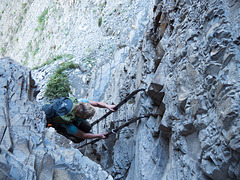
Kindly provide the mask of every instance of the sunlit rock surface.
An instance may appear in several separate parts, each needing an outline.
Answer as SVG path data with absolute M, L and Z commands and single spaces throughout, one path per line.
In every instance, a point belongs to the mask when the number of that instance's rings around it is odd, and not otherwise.
M 17 32 L 18 43 L 8 38 L 6 26 L 2 35 L 6 40 L 2 47 L 6 47 L 2 52 L 21 61 L 31 67 L 40 64 L 53 55 L 62 54 L 70 54 L 74 55 L 73 61 L 80 64 L 81 68 L 66 71 L 71 82 L 73 95 L 82 98 L 116 104 L 122 100 L 131 92 L 139 88 L 146 88 L 146 92 L 140 93 L 107 118 L 93 128 L 93 132 L 103 132 L 109 129 L 118 127 L 132 117 L 149 114 L 150 118 L 144 118 L 112 136 L 108 140 L 80 149 L 82 153 L 99 164 L 95 164 L 76 150 L 79 145 L 75 145 L 60 136 L 52 129 L 43 129 L 43 115 L 33 97 L 40 91 L 36 99 L 40 104 L 44 102 L 43 94 L 47 80 L 58 64 L 69 60 L 64 58 L 51 64 L 32 71 L 32 76 L 35 80 L 37 87 L 29 81 L 22 80 L 22 71 L 27 75 L 28 70 L 15 71 L 16 75 L 12 75 L 20 85 L 11 86 L 14 92 L 8 91 L 10 99 L 20 103 L 16 108 L 10 103 L 10 111 L 15 112 L 12 120 L 24 125 L 23 130 L 18 127 L 16 132 L 27 133 L 26 127 L 37 138 L 27 139 L 13 139 L 14 149 L 11 148 L 11 142 L 7 128 L 1 144 L 2 167 L 1 171 L 4 177 L 12 173 L 11 167 L 21 166 L 28 170 L 31 177 L 43 177 L 47 175 L 57 179 L 61 176 L 71 179 L 92 178 L 98 173 L 99 177 L 118 179 L 180 179 L 240 179 L 240 127 L 239 108 L 240 80 L 239 67 L 240 51 L 239 47 L 240 41 L 239 29 L 240 25 L 240 2 L 236 0 L 190 1 L 192 0 L 132 1 L 103 1 L 60 1 L 50 2 L 34 1 L 25 7 L 29 7 L 26 16 L 36 7 L 40 7 L 36 13 L 32 27 L 28 25 L 31 20 L 30 16 L 22 21 L 29 29 L 30 37 L 26 35 L 24 28 Z M 47 7 L 49 12 L 43 31 L 34 31 L 38 26 L 37 19 Z M 0 117 L 7 119 L 7 112 L 6 97 L 8 82 L 4 79 L 2 85 L 4 110 Z M 91 122 L 100 117 L 107 111 L 103 109 L 97 109 L 97 113 Z M 25 97 L 32 101 L 21 106 L 19 99 Z M 21 155 L 17 161 L 9 161 L 10 157 L 14 157 L 11 152 Z M 35 124 L 32 116 L 37 116 L 40 120 L 35 130 Z M 55 171 L 41 166 L 45 163 L 55 167 Z M 74 168 L 85 169 L 77 175 Z M 17 95 L 26 88 L 27 94 Z M 93 164 L 94 168 L 86 168 L 88 163 Z M 31 84 L 22 88 L 22 84 L 27 82 Z M 6 126 L 3 119 L 2 132 Z M 24 114 L 16 113 L 18 109 Z M 24 123 L 33 124 L 29 127 Z M 4 11 L 2 19 L 6 16 Z
M 40 105 L 35 101 L 34 92 L 36 88 L 29 69 L 20 65 L 9 58 L 2 58 L 0 61 L 1 65 L 0 70 L 0 77 L 1 85 L 0 89 L 1 93 L 1 113 L 0 150 L 0 179 L 59 179 L 58 176 L 64 176 L 63 179 L 111 179 L 113 178 L 97 164 L 88 158 L 83 156 L 81 152 L 75 149 L 66 149 L 55 144 L 54 137 L 50 130 L 45 129 L 45 117 Z

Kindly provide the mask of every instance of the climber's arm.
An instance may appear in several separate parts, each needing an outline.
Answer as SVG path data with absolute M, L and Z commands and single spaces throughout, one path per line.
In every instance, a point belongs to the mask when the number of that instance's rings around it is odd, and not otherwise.
M 74 136 L 75 136 L 79 138 L 86 139 L 91 139 L 95 138 L 106 139 L 107 138 L 106 133 L 97 134 L 85 133 L 83 131 L 79 130 Z
M 107 105 L 107 104 L 103 102 L 89 101 L 89 105 L 90 104 L 95 107 L 104 108 L 106 108 L 110 110 L 111 111 L 117 111 L 113 108 L 117 107 L 114 105 Z

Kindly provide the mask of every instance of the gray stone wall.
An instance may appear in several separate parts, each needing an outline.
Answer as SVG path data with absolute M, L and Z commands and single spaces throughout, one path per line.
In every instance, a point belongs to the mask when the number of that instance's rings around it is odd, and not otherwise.
M 34 1 L 27 5 L 27 13 L 22 22 L 21 30 L 17 31 L 18 44 L 14 39 L 7 36 L 8 28 L 13 22 L 7 24 L 1 34 L 6 43 L 0 45 L 6 49 L 5 55 L 10 55 L 20 61 L 28 60 L 31 67 L 45 61 L 54 54 L 70 53 L 76 57 L 72 60 L 87 68 L 87 73 L 78 69 L 67 71 L 71 82 L 73 95 L 111 104 L 120 102 L 128 94 L 137 88 L 146 88 L 146 92 L 139 93 L 117 111 L 93 128 L 94 133 L 107 131 L 109 129 L 118 127 L 130 118 L 142 115 L 151 114 L 150 118 L 144 118 L 105 140 L 93 145 L 80 149 L 89 159 L 76 150 L 79 145 L 74 145 L 51 129 L 44 131 L 43 126 L 44 117 L 33 97 L 36 93 L 34 84 L 29 80 L 28 69 L 24 68 L 20 71 L 14 70 L 15 74 L 7 76 L 9 80 L 13 77 L 12 83 L 8 84 L 3 74 L 2 96 L 4 109 L 1 114 L 2 122 L 1 162 L 3 167 L 0 172 L 2 177 L 40 177 L 44 179 L 46 176 L 58 179 L 62 177 L 72 179 L 91 178 L 100 177 L 100 179 L 161 179 L 240 179 L 240 167 L 239 136 L 240 132 L 239 105 L 239 65 L 240 53 L 239 49 L 240 37 L 239 32 L 240 4 L 239 0 L 214 0 L 210 1 L 174 0 L 152 1 L 69 1 Z M 41 68 L 32 72 L 40 91 L 37 100 L 46 100 L 42 97 L 46 80 L 57 65 L 66 60 L 62 60 Z M 28 14 L 37 19 L 46 8 L 50 11 L 44 30 L 40 33 L 34 30 L 38 25 Z M 11 142 L 7 126 L 4 122 L 8 119 L 16 121 L 16 127 L 11 123 L 13 130 L 13 146 Z M 33 47 L 39 43 L 39 49 L 34 56 L 30 49 L 30 40 Z M 97 109 L 97 113 L 91 122 L 107 112 L 103 109 Z M 94 65 L 90 63 L 86 67 L 83 61 L 87 58 L 95 58 Z M 6 104 L 6 92 L 10 100 L 9 109 Z M 7 73 L 7 69 L 1 67 L 1 74 Z M 7 15 L 2 12 L 2 19 L 6 19 Z M 27 49 L 30 56 L 23 56 Z M 98 24 L 101 16 L 103 24 Z M 40 123 L 35 123 L 35 119 L 40 119 Z M 20 167 L 24 169 L 24 173 L 20 173 Z M 6 68 L 14 66 L 7 63 Z M 90 158 L 101 165 L 94 164 Z M 8 85 L 12 91 L 7 92 Z M 31 172 L 28 176 L 25 172 Z
M 154 6 L 154 19 L 146 37 L 143 42 L 140 51 L 145 60 L 145 65 L 153 60 L 157 67 L 148 90 L 148 94 L 151 98 L 154 109 L 158 107 L 159 117 L 151 122 L 151 118 L 147 121 L 140 124 L 135 138 L 136 142 L 135 148 L 136 152 L 132 163 L 135 167 L 135 175 L 129 171 L 128 178 L 153 179 L 240 179 L 239 162 L 240 158 L 239 149 L 239 124 L 240 120 L 239 115 L 239 57 L 239 11 L 240 5 L 239 1 L 163 1 Z M 156 141 L 154 136 L 149 134 L 157 125 L 159 132 L 159 137 Z M 168 134 L 168 140 L 163 141 L 162 132 Z M 162 149 L 154 145 L 158 144 L 163 145 Z M 158 176 L 154 176 L 155 169 L 157 169 Z M 160 166 L 158 161 L 154 161 L 154 159 L 160 159 Z M 144 142 L 141 137 L 148 138 Z M 142 79 L 146 81 L 143 74 Z M 164 152 L 163 147 L 167 150 Z M 141 149 L 142 146 L 146 148 Z
M 116 179 L 236 179 L 240 178 L 239 162 L 240 158 L 239 149 L 239 71 L 239 11 L 240 5 L 239 1 L 160 1 L 153 9 L 153 21 L 147 24 L 147 29 L 136 47 L 129 46 L 129 60 L 121 67 L 122 71 L 117 71 L 110 74 L 113 79 L 107 91 L 108 96 L 104 99 L 111 102 L 129 92 L 140 87 L 148 88 L 145 94 L 139 95 L 129 104 L 105 122 L 103 126 L 115 120 L 149 113 L 158 114 L 158 118 L 143 119 L 138 123 L 127 128 L 119 133 L 114 140 L 115 145 L 109 154 L 114 156 L 106 156 L 107 153 L 103 153 L 102 165 L 106 165 L 106 158 L 112 158 L 109 170 Z M 112 93 L 117 89 L 119 89 L 119 94 Z
M 56 144 L 54 134 L 51 129 L 45 129 L 45 117 L 40 104 L 35 101 L 34 92 L 36 88 L 29 69 L 22 66 L 9 58 L 2 58 L 0 61 L 1 65 L 0 70 L 0 80 L 1 84 L 0 89 L 1 93 L 0 96 L 1 100 L 0 121 L 0 179 L 42 179 L 40 180 L 51 179 L 112 179 L 112 177 L 97 164 L 88 158 L 83 156 L 81 152 L 75 149 L 61 147 Z M 61 141 L 62 145 L 64 140 L 62 137 Z

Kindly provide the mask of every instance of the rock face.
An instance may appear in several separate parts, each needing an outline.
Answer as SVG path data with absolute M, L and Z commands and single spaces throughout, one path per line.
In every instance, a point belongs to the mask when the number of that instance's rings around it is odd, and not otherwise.
M 239 113 L 240 109 L 239 102 L 239 81 L 239 40 L 240 36 L 239 31 L 239 15 L 240 1 L 225 1 L 197 2 L 183 1 L 171 2 L 165 1 L 155 6 L 155 20 L 153 28 L 151 30 L 156 51 L 156 59 L 161 61 L 156 71 L 148 91 L 152 88 L 158 93 L 153 101 L 157 98 L 162 98 L 161 92 L 165 93 L 162 103 L 164 104 L 166 109 L 159 126 L 160 131 L 170 133 L 170 151 L 168 165 L 172 167 L 167 173 L 166 178 L 171 179 L 201 179 L 205 178 L 220 179 L 240 179 L 239 162 L 240 157 L 239 150 L 239 142 L 240 122 Z M 165 52 L 162 58 L 158 55 L 162 53 L 162 48 Z M 156 87 L 156 84 L 163 88 Z
M 86 157 L 85 157 L 76 149 L 68 149 L 57 146 L 54 141 L 53 133 L 49 130 L 45 130 L 45 117 L 40 105 L 35 101 L 34 92 L 36 88 L 29 69 L 21 66 L 9 58 L 2 58 L 0 61 L 1 65 L 0 70 L 0 77 L 1 85 L 0 89 L 1 93 L 1 113 L 0 150 L 0 179 L 42 179 L 40 180 L 50 179 L 113 179 L 100 166 Z
M 28 28 L 31 19 L 28 15 L 33 15 L 34 8 L 38 7 L 36 13 L 39 17 L 44 9 L 49 9 L 44 28 L 41 32 L 35 32 L 33 27 L 38 27 L 37 23 L 33 23 L 29 31 L 30 36 L 26 37 L 25 28 L 16 33 L 20 43 L 28 52 L 29 56 L 24 56 L 24 51 L 19 50 L 19 44 L 7 39 L 4 45 L 7 55 L 18 57 L 19 61 L 28 60 L 31 67 L 37 64 L 34 60 L 41 57 L 40 62 L 44 61 L 55 52 L 60 53 L 71 52 L 75 57 L 72 61 L 84 64 L 84 60 L 88 60 L 87 73 L 80 70 L 71 70 L 67 72 L 71 81 L 73 95 L 111 104 L 119 102 L 135 89 L 146 88 L 146 92 L 138 94 L 119 109 L 93 128 L 93 132 L 99 132 L 118 127 L 132 117 L 149 114 L 150 118 L 144 118 L 113 135 L 107 140 L 80 149 L 89 159 L 76 150 L 79 145 L 74 145 L 56 135 L 53 129 L 44 130 L 44 117 L 33 97 L 40 90 L 37 100 L 45 100 L 42 96 L 45 83 L 55 66 L 65 60 L 60 61 L 31 72 L 39 88 L 36 90 L 27 68 L 18 71 L 13 68 L 19 66 L 6 59 L 1 60 L 6 64 L 1 69 L 3 110 L 1 114 L 2 119 L 1 142 L 1 177 L 30 177 L 63 179 L 108 179 L 168 179 L 214 179 L 218 180 L 233 179 L 240 179 L 240 106 L 240 49 L 239 18 L 240 0 L 218 0 L 206 1 L 177 0 L 147 1 L 143 0 L 129 1 L 67 1 L 60 1 L 34 1 L 27 5 L 29 9 L 23 22 Z M 9 135 L 7 125 L 4 120 L 10 119 L 13 136 Z M 106 111 L 98 108 L 96 115 L 92 121 L 103 115 Z M 36 48 L 39 42 L 39 48 L 35 55 L 32 51 Z M 7 36 L 7 29 L 3 30 L 2 37 Z M 14 71 L 6 71 L 5 66 L 8 70 L 11 66 Z M 100 165 L 93 163 L 90 158 Z M 17 51 L 9 47 L 16 47 Z
M 129 102 L 122 110 L 102 123 L 102 127 L 108 126 L 115 119 L 127 119 L 132 116 L 149 113 L 158 114 L 157 118 L 144 119 L 139 123 L 120 132 L 114 141 L 115 145 L 113 150 L 109 150 L 109 157 L 106 152 L 101 154 L 101 163 L 112 172 L 112 175 L 117 179 L 240 179 L 239 128 L 240 119 L 239 114 L 240 109 L 239 104 L 239 58 L 240 54 L 239 49 L 239 16 L 240 1 L 203 1 L 199 2 L 183 1 L 162 1 L 153 7 L 153 21 L 148 23 L 145 35 L 135 48 L 130 41 L 127 59 L 123 65 L 109 75 L 113 77 L 106 91 L 110 97 L 105 97 L 104 101 L 117 102 L 129 92 L 140 87 L 147 87 L 146 94 L 138 95 L 133 102 Z M 107 142 L 103 149 L 111 149 Z M 93 84 L 92 89 L 97 90 Z M 96 74 L 101 74 L 98 70 Z M 89 96 L 93 98 L 94 94 Z M 110 92 L 118 92 L 117 94 Z

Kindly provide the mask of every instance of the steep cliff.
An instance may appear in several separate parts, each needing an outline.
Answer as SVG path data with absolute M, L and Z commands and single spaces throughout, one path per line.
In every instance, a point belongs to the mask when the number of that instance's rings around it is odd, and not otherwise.
M 154 61 L 159 64 L 149 87 L 149 94 L 152 98 L 154 103 L 160 107 L 163 106 L 165 111 L 162 117 L 159 118 L 159 128 L 160 134 L 164 132 L 169 134 L 168 164 L 163 168 L 165 171 L 164 177 L 168 179 L 239 179 L 239 125 L 240 121 L 239 114 L 239 38 L 239 11 L 240 5 L 239 1 L 200 1 L 192 3 L 191 1 L 163 1 L 154 7 L 155 17 L 152 28 L 150 28 L 148 37 L 143 45 L 142 51 L 157 50 L 155 55 L 150 51 L 153 58 L 145 56 L 146 61 Z M 163 98 L 162 105 L 158 102 Z M 152 159 L 158 156 L 152 155 Z
M 137 1 L 128 0 L 119 2 L 111 1 L 30 1 L 25 6 L 15 5 L 20 9 L 27 9 L 21 23 L 21 27 L 13 37 L 19 38 L 17 42 L 6 34 L 8 25 L 1 34 L 5 41 L 2 45 L 2 52 L 31 67 L 45 63 L 49 64 L 32 71 L 32 75 L 38 86 L 36 90 L 34 85 L 29 86 L 32 90 L 26 89 L 29 100 L 36 101 L 31 97 L 38 91 L 37 101 L 40 105 L 46 101 L 43 95 L 47 80 L 58 65 L 68 61 L 78 62 L 81 68 L 66 70 L 71 83 L 71 89 L 74 96 L 87 98 L 93 100 L 116 104 L 125 98 L 130 92 L 140 88 L 146 88 L 145 92 L 137 94 L 117 111 L 92 128 L 94 132 L 102 132 L 119 126 L 133 117 L 150 114 L 150 118 L 144 118 L 111 136 L 106 140 L 79 149 L 89 159 L 76 150 L 80 144 L 74 144 L 59 135 L 52 129 L 44 129 L 44 118 L 40 109 L 36 107 L 37 113 L 32 113 L 41 120 L 34 131 L 38 139 L 37 145 L 31 145 L 33 140 L 14 140 L 13 144 L 16 148 L 15 152 L 20 153 L 24 152 L 22 157 L 26 157 L 18 166 L 4 157 L 17 157 L 11 154 L 11 143 L 1 145 L 2 150 L 1 155 L 5 158 L 3 164 L 6 169 L 23 167 L 30 168 L 33 163 L 28 167 L 25 159 L 29 159 L 36 164 L 31 170 L 33 177 L 41 174 L 42 162 L 51 161 L 56 173 L 62 173 L 74 180 L 76 174 L 79 180 L 85 174 L 85 178 L 94 178 L 99 176 L 103 179 L 174 179 L 240 179 L 240 125 L 239 110 L 240 78 L 239 70 L 240 51 L 239 47 L 240 41 L 239 29 L 240 25 L 240 2 L 236 0 L 193 1 L 189 0 Z M 28 111 L 32 109 L 20 105 L 23 117 L 29 117 Z M 91 122 L 106 113 L 103 109 L 97 109 L 97 113 Z M 3 104 L 4 110 L 1 117 L 7 119 L 8 105 Z M 4 99 L 7 91 L 8 83 L 3 83 Z M 19 77 L 12 76 L 21 84 L 26 82 Z M 21 100 L 22 95 L 13 95 L 9 97 Z M 39 159 L 33 152 L 37 150 L 42 154 Z M 35 118 L 27 118 L 29 123 L 34 123 Z M 37 103 L 24 99 L 35 107 Z M 1 170 L 5 177 L 10 171 Z M 25 151 L 20 149 L 27 146 L 31 150 Z M 8 17 L 3 11 L 2 19 Z M 100 164 L 101 167 L 93 163 L 90 159 Z M 19 72 L 25 73 L 30 71 L 26 69 Z M 14 24 L 12 19 L 7 25 Z M 26 87 L 21 85 L 19 91 Z M 73 156 L 66 155 L 70 151 Z M 57 55 L 63 55 L 58 60 Z M 69 61 L 69 55 L 74 56 Z M 45 173 L 52 175 L 53 171 Z M 6 130 L 4 138 L 8 135 Z M 45 134 L 42 138 L 41 132 Z
M 127 119 L 131 117 L 149 113 L 158 114 L 158 118 L 152 117 L 143 120 L 135 125 L 120 132 L 114 141 L 114 147 L 112 151 L 112 142 L 103 146 L 103 150 L 108 152 L 100 152 L 101 162 L 112 174 L 117 179 L 121 178 L 132 179 L 239 179 L 239 161 L 240 157 L 239 150 L 239 79 L 239 11 L 240 5 L 239 1 L 213 1 L 209 2 L 173 1 L 161 1 L 153 7 L 153 21 L 149 23 L 142 40 L 135 46 L 130 42 L 125 63 L 115 71 L 108 71 L 111 78 L 110 86 L 105 91 L 110 95 L 103 101 L 118 102 L 118 97 L 123 98 L 126 92 L 130 92 L 140 87 L 144 87 L 148 89 L 146 93 L 136 97 L 134 101 L 126 105 L 122 110 L 102 124 L 102 128 L 116 119 Z M 96 76 L 107 73 L 105 68 L 102 73 L 102 69 L 97 71 Z M 98 90 L 95 83 L 92 88 Z
M 8 58 L 2 58 L 0 61 L 1 65 L 0 72 L 1 88 L 0 86 L 1 96 L 1 113 L 0 150 L 0 178 L 3 179 L 65 179 L 113 179 L 100 166 L 81 154 L 77 149 L 65 148 L 56 145 L 52 131 L 45 129 L 45 117 L 40 105 L 36 102 L 34 97 L 36 88 L 34 81 L 31 76 L 31 72 L 28 68 L 24 67 Z

